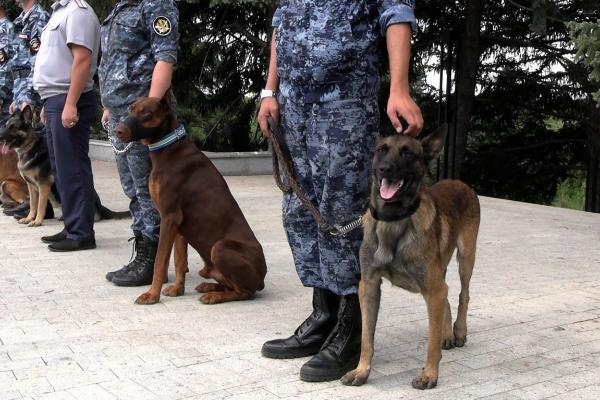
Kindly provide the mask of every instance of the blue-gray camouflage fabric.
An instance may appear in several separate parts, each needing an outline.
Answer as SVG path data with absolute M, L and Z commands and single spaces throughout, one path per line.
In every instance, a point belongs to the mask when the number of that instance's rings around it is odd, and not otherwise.
M 160 231 L 160 215 L 152 201 L 149 191 L 149 179 L 152 167 L 148 152 L 148 148 L 140 142 L 134 142 L 127 152 L 115 154 L 116 162 L 121 184 L 125 194 L 130 200 L 129 208 L 133 219 L 131 227 L 133 231 L 141 232 L 143 236 L 153 242 L 158 243 Z M 116 110 L 112 108 L 108 126 L 109 132 L 112 132 L 116 125 L 128 115 L 127 109 Z M 123 150 L 127 145 L 119 140 L 115 135 L 110 139 L 117 150 Z
M 126 147 L 112 132 L 117 123 L 126 117 L 128 106 L 138 98 L 149 94 L 154 67 L 159 60 L 175 64 L 177 60 L 178 32 L 178 10 L 173 0 L 119 0 L 101 26 L 101 43 L 102 55 L 99 67 L 100 92 L 103 106 L 110 110 L 109 130 L 113 143 L 119 151 Z M 152 202 L 148 186 L 151 167 L 147 146 L 135 141 L 126 153 L 116 155 L 117 166 L 123 190 L 130 200 L 130 208 L 133 218 L 132 230 L 141 232 L 150 241 L 157 242 L 159 237 L 160 215 Z
M 346 97 L 347 93 L 357 93 L 363 96 L 377 96 L 379 85 L 378 67 L 379 63 L 378 43 L 390 25 L 400 23 L 410 23 L 414 32 L 416 28 L 414 12 L 414 0 L 379 0 L 375 1 L 359 0 L 282 0 L 274 15 L 272 24 L 276 31 L 276 47 L 278 71 L 280 79 L 279 90 L 283 95 L 307 102 L 328 101 Z
M 370 166 L 375 140 L 379 133 L 379 114 L 377 100 L 379 88 L 379 44 L 390 24 L 409 23 L 415 31 L 414 1 L 386 0 L 282 0 L 273 17 L 276 42 L 277 70 L 280 78 L 279 95 L 282 134 L 291 155 L 297 180 L 329 225 L 345 225 L 359 218 L 366 204 L 369 192 Z M 301 203 L 296 194 L 285 194 L 283 200 L 283 222 L 299 277 L 305 286 L 323 288 L 340 295 L 356 293 L 359 279 L 358 253 L 362 236 L 360 228 L 343 238 L 321 232 L 313 218 Z
M 102 39 L 101 43 L 102 55 L 99 68 L 100 87 L 103 107 L 116 108 L 127 106 L 139 97 L 148 95 L 153 71 L 156 62 L 163 61 L 175 64 L 177 60 L 178 32 L 178 9 L 172 0 L 122 0 L 117 2 L 112 11 L 102 23 L 101 31 Z
M 33 88 L 33 69 L 37 52 L 39 51 L 41 34 L 49 19 L 49 14 L 44 10 L 40 4 L 34 3 L 31 9 L 26 12 L 23 12 L 14 20 L 15 36 L 14 46 L 15 54 L 12 60 L 12 68 L 14 76 L 14 100 L 19 106 L 23 101 L 35 106 L 41 106 L 41 101 L 38 95 Z
M 1 109 L 0 114 L 0 125 L 3 126 L 9 115 L 8 110 L 13 98 L 13 80 L 11 68 L 11 59 L 14 52 L 12 48 L 14 39 L 14 25 L 6 18 L 0 20 L 0 105 Z

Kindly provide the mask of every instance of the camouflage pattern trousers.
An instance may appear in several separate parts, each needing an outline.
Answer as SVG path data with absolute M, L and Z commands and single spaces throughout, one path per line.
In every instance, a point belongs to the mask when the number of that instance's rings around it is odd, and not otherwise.
M 130 200 L 129 208 L 133 218 L 132 230 L 141 232 L 144 237 L 154 242 L 158 242 L 160 229 L 160 215 L 151 198 L 149 191 L 149 179 L 152 167 L 147 146 L 139 142 L 134 142 L 130 148 L 124 153 L 115 153 L 117 167 L 123 191 Z M 127 110 L 111 110 L 108 127 L 113 145 L 118 150 L 123 150 L 128 145 L 120 141 L 112 132 L 117 124 L 127 116 Z
M 358 98 L 308 104 L 294 102 L 280 95 L 281 129 L 291 156 L 297 181 L 329 225 L 345 225 L 357 219 L 365 207 L 369 193 L 371 160 L 375 142 L 378 135 L 379 113 L 376 99 Z M 284 194 L 282 208 L 283 222 L 299 278 L 304 286 L 326 289 L 338 295 L 356 294 L 360 277 L 358 253 L 362 237 L 362 229 L 357 229 L 344 237 L 336 237 L 321 231 L 314 219 L 295 193 Z
M 14 94 L 15 106 L 20 107 L 23 102 L 27 103 L 34 107 L 41 107 L 42 103 L 39 95 L 35 92 L 31 86 L 31 81 L 26 77 L 17 77 L 14 81 L 14 85 L 13 90 Z

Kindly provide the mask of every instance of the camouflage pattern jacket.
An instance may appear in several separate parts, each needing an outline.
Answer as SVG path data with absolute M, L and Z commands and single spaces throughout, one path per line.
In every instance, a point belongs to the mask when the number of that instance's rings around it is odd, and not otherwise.
M 103 107 L 121 110 L 141 96 L 147 96 L 149 92 L 153 70 L 158 61 L 163 61 L 175 64 L 177 60 L 178 22 L 178 10 L 173 0 L 119 0 L 102 24 L 101 31 L 101 45 L 102 55 L 99 67 L 100 88 Z
M 40 4 L 34 3 L 31 9 L 26 12 L 23 12 L 14 20 L 15 36 L 14 46 L 15 54 L 12 60 L 12 67 L 13 71 L 24 70 L 30 70 L 29 81 L 28 88 L 32 87 L 31 83 L 35 58 L 40 46 L 40 40 L 42 31 L 49 19 L 49 14 L 44 10 Z
M 379 85 L 378 68 L 379 53 L 378 43 L 384 36 L 388 26 L 399 23 L 410 23 L 415 32 L 414 0 L 282 0 L 273 17 L 273 26 L 276 30 L 276 52 L 281 94 L 302 102 L 310 103 L 336 100 L 347 96 L 364 97 L 377 95 Z
M 6 18 L 1 20 L 0 21 L 0 106 L 2 101 L 7 99 L 12 101 L 12 94 L 13 80 L 11 68 L 11 59 L 13 55 L 14 27 L 12 23 Z

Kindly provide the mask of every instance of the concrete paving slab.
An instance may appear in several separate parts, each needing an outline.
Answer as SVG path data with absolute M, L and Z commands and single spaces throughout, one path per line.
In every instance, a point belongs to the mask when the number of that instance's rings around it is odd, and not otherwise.
M 482 222 L 475 268 L 471 286 L 468 342 L 464 348 L 443 352 L 438 388 L 423 392 L 412 389 L 410 381 L 423 365 L 426 350 L 427 322 L 424 300 L 384 282 L 372 377 L 363 388 L 346 387 L 337 382 L 317 384 L 300 382 L 297 372 L 306 359 L 276 360 L 261 358 L 260 347 L 265 340 L 289 335 L 310 312 L 311 291 L 300 286 L 281 224 L 280 195 L 271 176 L 229 176 L 228 183 L 265 250 L 269 270 L 265 289 L 252 301 L 207 306 L 198 302 L 194 287 L 203 280 L 197 274 L 202 262 L 194 251 L 190 251 L 190 268 L 184 297 L 163 299 L 154 306 L 138 306 L 132 302 L 145 289 L 116 287 L 104 279 L 105 273 L 126 264 L 131 254 L 129 221 L 103 221 L 96 224 L 97 250 L 63 254 L 50 253 L 38 238 L 61 230 L 61 224 L 53 219 L 40 228 L 21 227 L 10 217 L 0 216 L 0 399 L 366 399 L 599 399 L 600 391 L 600 215 L 482 197 Z M 114 163 L 94 160 L 95 185 L 106 206 L 123 211 L 128 205 L 119 183 Z M 459 284 L 456 264 L 453 260 L 448 273 L 451 306 L 456 313 Z

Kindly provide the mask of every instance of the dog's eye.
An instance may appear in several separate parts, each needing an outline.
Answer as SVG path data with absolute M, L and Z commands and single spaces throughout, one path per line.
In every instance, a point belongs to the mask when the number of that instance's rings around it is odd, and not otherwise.
M 407 149 L 403 149 L 400 154 L 401 154 L 402 157 L 407 159 L 411 159 L 415 157 L 415 154 L 411 151 Z
M 387 153 L 388 149 L 389 150 L 388 146 L 384 144 L 384 145 L 379 146 L 376 150 L 376 152 L 383 154 Z

